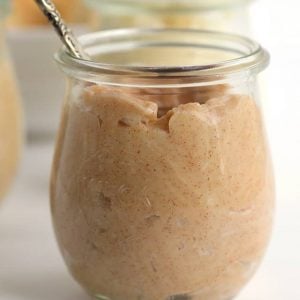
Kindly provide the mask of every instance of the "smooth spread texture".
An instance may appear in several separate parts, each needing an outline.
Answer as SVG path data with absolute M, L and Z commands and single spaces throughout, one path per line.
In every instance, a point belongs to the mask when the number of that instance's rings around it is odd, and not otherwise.
M 1 59 L 0 62 L 0 200 L 2 199 L 9 186 L 10 185 L 16 170 L 21 144 L 21 113 L 19 100 L 14 78 L 9 64 Z
M 182 93 L 177 92 L 164 98 L 148 90 L 139 91 L 93 86 L 83 88 L 76 86 L 65 105 L 53 168 L 51 188 L 52 210 L 56 233 L 62 253 L 71 272 L 77 281 L 93 295 L 103 295 L 113 300 L 153 300 L 176 299 L 227 300 L 236 295 L 253 274 L 263 256 L 270 233 L 273 205 L 273 190 L 271 168 L 263 131 L 260 113 L 253 99 L 242 95 L 231 95 L 225 86 L 198 88 L 191 93 L 187 90 Z

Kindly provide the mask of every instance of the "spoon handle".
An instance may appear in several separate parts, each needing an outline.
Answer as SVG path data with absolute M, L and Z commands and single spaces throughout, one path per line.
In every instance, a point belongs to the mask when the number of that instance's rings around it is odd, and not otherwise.
M 83 50 L 77 39 L 76 39 L 71 30 L 65 23 L 60 14 L 51 0 L 35 0 L 35 1 L 41 10 L 48 19 L 53 26 L 55 30 L 64 44 L 68 50 L 74 57 L 89 60 L 88 56 Z

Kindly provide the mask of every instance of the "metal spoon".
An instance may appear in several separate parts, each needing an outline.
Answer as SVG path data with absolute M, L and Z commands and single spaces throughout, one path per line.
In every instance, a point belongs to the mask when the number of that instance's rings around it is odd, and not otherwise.
M 89 54 L 85 53 L 81 45 L 70 29 L 65 23 L 60 14 L 51 0 L 35 0 L 35 1 L 40 9 L 47 18 L 52 25 L 69 52 L 72 55 L 77 58 L 88 60 L 90 60 Z

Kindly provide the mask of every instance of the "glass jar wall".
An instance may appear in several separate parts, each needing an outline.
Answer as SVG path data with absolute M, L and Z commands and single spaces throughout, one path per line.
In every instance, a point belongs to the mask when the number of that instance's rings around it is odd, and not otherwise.
M 124 300 L 209 299 L 227 300 L 233 298 L 253 275 L 262 259 L 270 236 L 274 202 L 272 168 L 259 103 L 257 88 L 257 75 L 268 64 L 268 54 L 257 44 L 247 39 L 232 35 L 208 32 L 207 31 L 171 30 L 119 30 L 93 34 L 81 38 L 87 52 L 94 58 L 92 62 L 72 58 L 63 49 L 56 57 L 69 80 L 53 165 L 51 187 L 51 206 L 57 240 L 66 263 L 72 275 L 96 299 Z
M 139 27 L 188 28 L 223 31 L 236 33 L 249 34 L 250 30 L 248 12 L 248 8 L 249 0 L 216 0 L 212 1 L 208 0 L 177 0 L 179 1 L 168 0 L 85 0 L 87 5 L 92 10 L 91 25 L 93 29 L 105 29 L 116 28 Z
M 0 3 L 0 201 L 8 189 L 14 176 L 16 169 L 20 151 L 22 137 L 21 122 L 21 112 L 19 100 L 19 95 L 15 78 L 12 69 L 10 58 L 8 54 L 5 41 L 4 24 L 4 20 L 7 15 L 8 9 L 8 1 L 1 0 Z

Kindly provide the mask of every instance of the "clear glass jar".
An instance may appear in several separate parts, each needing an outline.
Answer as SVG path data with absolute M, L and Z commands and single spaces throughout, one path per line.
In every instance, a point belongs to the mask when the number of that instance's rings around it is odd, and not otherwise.
M 19 156 L 22 138 L 21 129 L 21 112 L 19 99 L 19 95 L 14 75 L 12 69 L 10 58 L 7 51 L 5 39 L 4 20 L 7 15 L 9 7 L 8 8 L 9 1 L 0 0 L 0 199 L 2 198 L 10 185 L 15 173 Z
M 260 46 L 248 39 L 233 35 L 193 30 L 142 30 L 131 29 L 102 32 L 84 36 L 81 41 L 87 52 L 93 57 L 92 61 L 76 60 L 62 49 L 55 57 L 68 77 L 68 86 L 52 170 L 51 191 L 51 206 L 56 235 L 65 261 L 74 278 L 92 295 L 99 299 L 123 300 L 208 299 L 228 300 L 235 296 L 255 272 L 263 256 L 270 236 L 274 202 L 272 168 L 259 103 L 257 87 L 257 75 L 268 63 L 268 54 Z
M 104 29 L 117 28 L 138 27 L 187 28 L 215 30 L 245 34 L 250 34 L 250 29 L 248 11 L 248 4 L 250 0 L 151 0 L 85 0 L 87 5 L 93 13 L 90 22 L 92 29 Z

